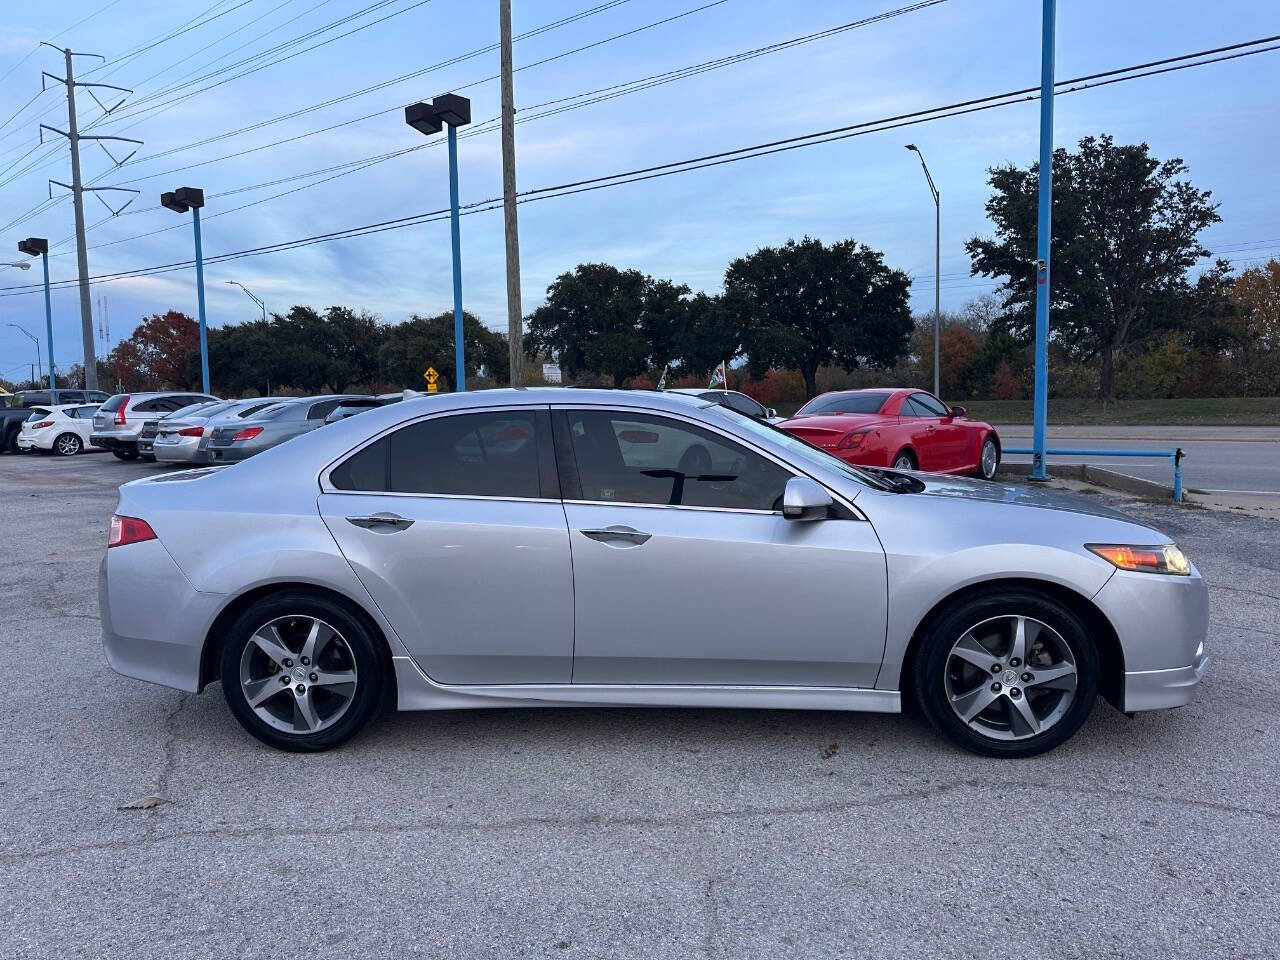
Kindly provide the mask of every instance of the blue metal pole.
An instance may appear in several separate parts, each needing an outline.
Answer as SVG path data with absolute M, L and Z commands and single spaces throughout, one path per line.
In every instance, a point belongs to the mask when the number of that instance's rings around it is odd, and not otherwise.
M 1183 499 L 1183 483 L 1182 466 L 1181 462 L 1184 456 L 1183 450 L 1179 447 L 1175 452 L 1172 458 L 1174 466 L 1174 490 L 1173 499 L 1177 502 L 1181 503 Z
M 460 257 L 459 197 L 456 129 L 451 123 L 448 127 L 449 177 L 451 212 L 451 230 L 453 275 L 455 358 L 455 388 L 460 392 L 465 390 L 464 330 L 462 300 L 462 283 Z
M 49 383 L 50 390 L 56 389 L 56 383 L 54 365 L 54 359 L 55 355 L 51 314 L 50 286 L 47 250 L 42 256 L 44 280 L 44 289 L 47 331 L 47 348 Z
M 199 207 L 192 207 L 194 230 L 197 286 L 199 331 L 202 377 L 202 389 L 205 394 L 210 393 L 210 382 L 207 339 L 205 297 Z
M 1035 354 L 1032 480 L 1047 480 L 1045 451 L 1047 416 L 1047 350 L 1050 292 L 1051 216 L 1052 190 L 1054 75 L 1056 0 L 1043 0 L 1039 184 L 1036 289 Z

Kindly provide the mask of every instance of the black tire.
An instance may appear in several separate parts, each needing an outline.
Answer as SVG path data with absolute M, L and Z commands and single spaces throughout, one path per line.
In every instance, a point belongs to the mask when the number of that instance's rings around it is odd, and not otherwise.
M 5 438 L 4 449 L 11 454 L 17 454 L 21 452 L 18 447 L 17 440 L 19 430 L 15 429 L 10 431 Z
M 1085 625 L 1075 613 L 1054 598 L 1032 590 L 1014 589 L 977 595 L 953 605 L 928 625 L 913 661 L 912 676 L 903 680 L 912 684 L 917 703 L 935 728 L 958 746 L 979 755 L 1002 758 L 1030 757 L 1054 749 L 1075 734 L 1090 714 L 1098 692 L 1100 667 L 1096 646 Z M 1076 684 L 1072 698 L 1059 718 L 1043 732 L 1020 739 L 1007 740 L 985 735 L 960 718 L 952 708 L 945 684 L 952 646 L 976 625 L 999 617 L 1030 617 L 1050 627 L 1068 647 L 1076 667 Z M 1033 671 L 1037 668 L 1029 663 L 1022 668 Z
M 345 605 L 330 598 L 302 591 L 288 590 L 258 600 L 236 620 L 228 632 L 221 654 L 220 673 L 224 695 L 233 715 L 250 734 L 267 745 L 290 752 L 318 752 L 338 746 L 353 737 L 382 712 L 387 696 L 391 666 L 386 648 L 363 617 Z M 269 623 L 292 616 L 321 620 L 338 632 L 353 660 L 357 681 L 348 706 L 332 724 L 313 733 L 290 733 L 274 727 L 260 717 L 250 705 L 241 682 L 241 661 L 254 633 Z
M 56 437 L 50 451 L 60 456 L 75 456 L 83 451 L 83 443 L 78 435 L 71 433 L 66 433 Z
M 132 461 L 138 459 L 139 455 L 136 451 L 124 449 L 112 449 L 113 456 L 122 461 Z
M 989 434 L 984 438 L 980 453 L 978 468 L 975 475 L 981 479 L 989 481 L 994 481 L 1000 462 L 1000 447 L 993 434 Z M 991 458 L 988 460 L 988 447 L 991 452 Z
M 907 449 L 903 449 L 896 454 L 891 464 L 894 469 L 913 470 L 918 470 L 918 461 L 913 451 Z

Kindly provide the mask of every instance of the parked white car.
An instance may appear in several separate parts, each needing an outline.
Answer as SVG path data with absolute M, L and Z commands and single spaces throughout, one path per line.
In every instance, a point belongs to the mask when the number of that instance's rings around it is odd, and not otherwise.
M 34 450 L 45 453 L 55 453 L 62 456 L 72 456 L 83 452 L 88 445 L 88 439 L 93 429 L 93 417 L 100 404 L 69 404 L 49 407 L 32 407 L 32 414 L 23 424 L 17 438 L 17 443 L 20 450 L 25 452 Z

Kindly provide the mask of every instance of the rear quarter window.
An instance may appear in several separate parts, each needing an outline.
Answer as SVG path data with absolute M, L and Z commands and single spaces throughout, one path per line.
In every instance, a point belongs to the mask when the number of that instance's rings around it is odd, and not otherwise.
M 114 395 L 106 400 L 99 409 L 103 412 L 113 413 L 120 409 L 125 400 L 128 395 Z

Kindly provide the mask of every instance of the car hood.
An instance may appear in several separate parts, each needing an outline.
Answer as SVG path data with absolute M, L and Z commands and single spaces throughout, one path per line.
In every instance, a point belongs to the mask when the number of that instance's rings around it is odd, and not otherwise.
M 842 437 L 853 431 L 898 423 L 896 417 L 889 417 L 879 414 L 854 414 L 824 414 L 795 417 L 775 424 L 780 428 L 817 446 L 824 447 L 834 446 Z
M 912 495 L 931 497 L 983 501 L 1055 510 L 1133 523 L 1141 523 L 1135 519 L 1084 496 L 1040 486 L 997 483 L 977 479 L 935 474 L 911 473 L 911 476 L 923 484 L 924 489 Z

